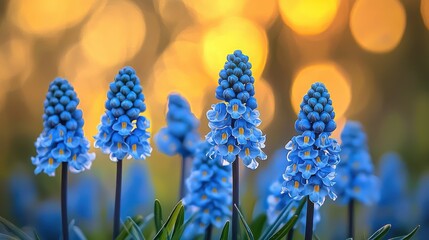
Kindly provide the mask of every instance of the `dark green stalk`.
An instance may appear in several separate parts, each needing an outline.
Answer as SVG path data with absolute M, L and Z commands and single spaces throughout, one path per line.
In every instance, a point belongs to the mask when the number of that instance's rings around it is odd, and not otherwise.
M 185 181 L 186 169 L 187 157 L 186 155 L 182 155 L 182 160 L 181 173 L 180 186 L 179 197 L 179 201 L 183 199 L 185 196 Z
M 118 236 L 120 227 L 120 213 L 121 199 L 121 195 L 122 175 L 122 158 L 117 161 L 116 181 L 115 203 L 114 214 L 113 234 L 113 239 L 114 239 Z
M 355 200 L 351 199 L 348 205 L 348 236 L 349 238 L 353 238 L 354 236 L 354 201 Z
M 232 165 L 232 171 L 233 189 L 232 214 L 232 238 L 233 240 L 237 240 L 238 238 L 238 231 L 239 227 L 238 216 L 238 212 L 236 208 L 234 206 L 236 205 L 238 208 L 239 204 L 239 160 L 237 155 L 236 158 Z
M 62 226 L 62 230 L 63 240 L 67 240 L 69 239 L 68 230 L 68 226 L 67 207 L 67 182 L 68 166 L 68 162 L 62 162 L 61 186 L 61 208 Z
M 207 240 L 211 240 L 212 230 L 212 224 L 209 224 L 206 229 L 205 231 L 205 235 L 204 239 Z
M 313 232 L 313 222 L 314 208 L 314 204 L 307 196 L 307 208 L 306 223 L 305 236 L 305 240 L 312 240 Z
M 287 240 L 292 240 L 293 238 L 294 233 L 294 229 L 291 229 L 288 234 L 287 236 Z

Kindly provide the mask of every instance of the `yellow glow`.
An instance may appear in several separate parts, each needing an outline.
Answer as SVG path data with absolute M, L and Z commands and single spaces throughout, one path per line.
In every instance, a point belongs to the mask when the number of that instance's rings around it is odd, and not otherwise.
M 252 64 L 252 71 L 256 80 L 261 75 L 265 66 L 268 52 L 268 43 L 266 34 L 262 28 L 252 22 L 242 18 L 236 18 L 234 17 L 225 19 L 220 23 L 207 31 L 203 40 L 203 61 L 206 69 L 211 78 L 217 80 L 219 72 L 223 68 L 227 55 L 233 53 L 234 50 L 241 49 L 245 55 L 249 56 L 249 60 Z
M 339 66 L 334 63 L 327 63 L 316 64 L 305 67 L 298 71 L 294 79 L 291 91 L 291 97 L 292 105 L 296 113 L 299 112 L 302 99 L 314 82 L 320 82 L 324 83 L 330 95 L 333 102 L 334 111 L 336 114 L 336 120 L 342 117 L 349 106 L 351 99 L 351 90 L 350 83 L 343 71 Z
M 107 66 L 113 66 L 119 64 L 123 65 L 127 61 L 134 57 L 141 47 L 145 38 L 146 28 L 143 15 L 139 7 L 130 1 L 126 0 L 110 2 L 101 12 L 95 14 L 89 21 L 84 28 L 82 34 L 82 46 L 85 53 L 89 58 L 102 65 Z
M 153 71 L 148 80 L 147 99 L 155 109 L 165 109 L 167 97 L 170 93 L 175 92 L 180 94 L 187 99 L 191 106 L 191 110 L 198 119 L 207 110 L 205 105 L 207 97 L 206 93 L 214 96 L 214 90 L 217 85 L 217 81 L 209 78 L 201 71 L 202 67 L 199 52 L 199 45 L 192 41 L 186 40 L 177 40 L 168 47 L 158 59 L 153 68 Z M 161 127 L 165 118 L 164 111 L 156 111 L 153 117 L 157 120 L 157 124 Z
M 227 0 L 215 0 L 217 1 L 209 0 L 184 0 L 183 2 L 190 11 L 192 15 L 196 17 L 199 22 L 205 21 L 209 21 L 223 18 L 240 12 L 243 7 L 245 0 L 233 0 L 235 1 Z
M 421 4 L 420 8 L 422 17 L 425 25 L 428 30 L 429 28 L 429 0 L 421 0 Z
M 339 5 L 339 0 L 279 0 L 280 13 L 284 22 L 295 32 L 302 35 L 313 35 L 321 33 L 325 31 L 331 24 L 337 13 Z
M 263 26 L 265 26 L 269 25 L 273 22 L 277 15 L 277 0 L 263 0 L 265 1 L 257 0 L 247 0 L 245 5 L 243 8 L 242 12 L 243 16 L 256 22 Z
M 257 111 L 258 109 L 261 115 L 260 117 L 262 121 L 261 125 L 261 129 L 265 129 L 272 121 L 274 117 L 275 113 L 275 99 L 273 90 L 269 83 L 265 80 L 263 79 L 256 79 L 255 82 L 255 96 L 258 102 L 258 106 Z
M 81 21 L 90 11 L 94 9 L 96 5 L 100 6 L 105 1 L 97 0 L 63 0 L 59 1 L 53 0 L 34 0 L 30 1 L 26 0 L 15 0 L 10 2 L 8 14 L 9 18 L 23 31 L 34 34 L 43 35 L 66 29 L 75 25 Z
M 362 48 L 368 51 L 379 53 L 389 52 L 399 44 L 404 32 L 406 24 L 406 14 L 404 8 L 399 0 L 379 0 L 375 1 L 371 0 L 358 0 L 354 5 L 351 12 L 350 21 L 350 26 L 353 37 Z

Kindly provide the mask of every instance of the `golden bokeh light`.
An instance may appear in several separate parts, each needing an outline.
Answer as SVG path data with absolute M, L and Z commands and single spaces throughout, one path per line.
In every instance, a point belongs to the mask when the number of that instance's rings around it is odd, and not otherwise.
M 191 13 L 197 20 L 199 22 L 211 21 L 223 18 L 228 16 L 235 15 L 242 10 L 246 0 L 233 0 L 235 1 L 227 0 L 215 0 L 217 1 L 209 0 L 183 0 L 184 3 Z
M 261 129 L 263 129 L 270 125 L 274 117 L 275 113 L 275 99 L 272 87 L 270 85 L 266 80 L 262 79 L 259 79 L 255 80 L 255 96 L 258 101 L 258 106 L 257 110 L 259 110 L 261 117 L 262 122 L 261 125 Z
M 268 26 L 273 22 L 276 17 L 278 13 L 277 8 L 277 0 L 267 0 L 263 1 L 257 0 L 248 0 L 243 8 L 242 12 L 243 16 L 263 26 Z
M 425 25 L 428 30 L 429 28 L 429 0 L 421 0 L 421 3 L 420 8 L 422 17 Z
M 379 0 L 375 1 L 369 0 L 361 0 L 356 1 L 351 11 L 350 22 L 350 27 L 353 37 L 362 48 L 368 51 L 378 53 L 384 53 L 393 50 L 400 42 L 404 33 L 406 24 L 406 14 L 403 6 L 399 0 Z
M 93 15 L 83 30 L 82 35 L 82 46 L 85 53 L 89 58 L 102 65 L 107 66 L 112 66 L 122 64 L 135 56 L 142 46 L 146 32 L 146 27 L 143 14 L 140 8 L 135 4 L 128 0 L 122 1 L 115 1 L 108 3 L 102 11 Z
M 337 0 L 279 0 L 279 7 L 280 13 L 284 22 L 295 32 L 302 35 L 312 35 L 319 34 L 325 31 L 330 26 L 336 15 L 339 5 L 339 1 Z
M 291 101 L 295 112 L 298 113 L 300 109 L 300 105 L 304 96 L 310 88 L 312 83 L 319 82 L 324 83 L 330 94 L 333 104 L 334 110 L 336 114 L 336 118 L 339 119 L 343 116 L 351 101 L 351 90 L 350 81 L 344 72 L 337 64 L 329 62 L 306 66 L 299 70 L 294 78 L 291 90 Z
M 33 34 L 41 35 L 50 34 L 74 26 L 84 19 L 96 6 L 101 6 L 106 1 L 102 0 L 63 0 L 59 1 L 47 0 L 36 0 L 32 1 L 24 0 L 15 0 L 10 2 L 8 13 L 9 18 L 23 31 Z
M 153 72 L 149 78 L 148 85 L 148 101 L 157 109 L 165 109 L 168 95 L 173 92 L 179 93 L 189 101 L 193 113 L 200 118 L 205 110 L 206 96 L 207 92 L 212 91 L 214 96 L 214 90 L 217 82 L 210 79 L 201 71 L 202 67 L 198 55 L 194 54 L 199 50 L 199 45 L 193 42 L 182 40 L 177 40 L 167 48 L 155 64 Z M 162 121 L 165 117 L 165 111 L 157 111 L 153 118 Z
M 268 42 L 266 34 L 263 28 L 252 22 L 242 18 L 231 17 L 224 20 L 220 23 L 207 31 L 203 39 L 203 60 L 205 68 L 210 76 L 212 78 L 217 80 L 219 71 L 222 69 L 226 60 L 226 56 L 234 52 L 234 50 L 241 49 L 245 55 L 249 56 L 252 67 L 252 71 L 255 78 L 258 78 L 262 73 L 266 63 L 268 52 Z

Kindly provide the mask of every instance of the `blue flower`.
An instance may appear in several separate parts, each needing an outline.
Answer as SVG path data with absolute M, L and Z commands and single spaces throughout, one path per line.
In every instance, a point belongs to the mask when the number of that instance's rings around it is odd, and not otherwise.
M 371 158 L 368 151 L 366 136 L 360 123 L 352 121 L 348 121 L 345 126 L 341 135 L 342 141 L 341 150 L 342 148 L 341 157 L 342 161 L 338 164 L 337 169 L 338 172 L 335 181 L 337 183 L 334 187 L 341 203 L 347 203 L 352 200 L 357 200 L 367 205 L 375 203 L 379 197 L 379 185 L 377 177 L 373 174 L 373 166 L 371 162 Z
M 419 221 L 417 222 L 421 223 L 421 229 L 419 229 L 418 233 L 419 239 L 422 239 L 429 234 L 429 226 L 426 224 L 429 223 L 429 194 L 427 190 L 427 189 L 429 185 L 429 174 L 428 176 L 427 174 L 420 178 L 417 190 L 417 209 L 419 209 L 418 217 Z
M 185 239 L 192 239 L 197 235 L 204 233 L 205 228 L 210 224 L 217 228 L 222 228 L 225 223 L 229 218 L 231 211 L 228 206 L 231 204 L 232 181 L 231 183 L 231 166 L 222 166 L 220 159 L 210 159 L 207 155 L 212 145 L 206 142 L 202 142 L 197 149 L 193 164 L 192 172 L 187 181 L 188 193 L 184 200 L 184 204 L 187 210 L 186 214 L 188 218 L 193 214 L 195 214 L 193 221 L 185 231 L 184 236 Z
M 323 204 L 327 195 L 335 201 L 336 195 L 333 190 L 336 166 L 340 159 L 339 153 L 341 149 L 335 139 L 330 138 L 331 133 L 335 130 L 336 126 L 334 120 L 335 114 L 332 107 L 332 102 L 330 95 L 325 87 L 322 83 L 313 83 L 311 88 L 303 98 L 297 120 L 295 123 L 295 129 L 299 135 L 292 137 L 285 147 L 289 152 L 287 155 L 288 165 L 283 175 L 284 181 L 282 190 L 295 200 L 300 199 L 305 196 L 309 196 L 310 200 L 320 206 Z
M 288 216 L 285 220 L 284 223 L 291 218 L 294 214 L 299 205 L 300 201 L 292 199 L 287 193 L 282 192 L 282 185 L 283 179 L 281 178 L 271 183 L 269 189 L 269 193 L 270 193 L 266 199 L 268 206 L 266 209 L 267 219 L 269 224 L 272 224 L 278 217 L 281 211 L 291 202 L 291 211 L 288 212 Z M 306 219 L 306 206 L 305 204 L 299 217 L 298 222 L 293 228 L 299 228 L 300 232 L 304 233 L 305 229 Z M 320 216 L 319 206 L 317 204 L 314 209 L 313 226 L 313 231 L 315 230 L 317 225 L 320 221 L 321 217 Z
M 43 172 L 50 176 L 54 176 L 56 168 L 63 162 L 68 162 L 69 170 L 75 173 L 83 171 L 90 168 L 93 160 L 95 159 L 95 154 L 88 154 L 89 144 L 81 144 L 89 142 L 84 136 L 82 128 L 84 123 L 82 116 L 82 111 L 77 108 L 79 101 L 73 88 L 67 80 L 61 78 L 57 78 L 49 84 L 49 88 L 44 105 L 44 127 L 43 131 L 36 140 L 35 144 L 37 156 L 31 158 L 32 163 L 36 165 L 35 174 Z M 78 157 L 81 161 L 75 161 Z
M 397 153 L 387 153 L 382 156 L 379 167 L 380 189 L 380 198 L 373 210 L 371 225 L 373 232 L 387 223 L 392 224 L 394 232 L 397 229 L 404 229 L 408 230 L 410 223 L 409 219 L 412 217 L 408 214 L 411 210 L 408 188 L 408 175 L 406 166 Z
M 143 214 L 148 212 L 148 206 L 151 206 L 154 200 L 154 191 L 150 176 L 148 170 L 147 165 L 143 162 L 132 162 L 128 167 L 126 171 L 123 187 L 122 195 L 121 208 L 121 217 L 122 221 L 125 221 L 127 216 L 133 217 L 139 214 Z
M 19 171 L 12 173 L 7 181 L 8 188 L 7 189 L 9 194 L 5 194 L 3 199 L 9 203 L 10 203 L 10 211 L 12 215 L 16 220 L 18 225 L 22 226 L 29 225 L 32 216 L 30 213 L 34 208 L 36 204 L 38 195 L 36 187 L 36 182 L 32 175 L 29 175 L 24 172 Z
M 114 81 L 110 84 L 110 88 L 107 94 L 108 99 L 105 103 L 106 112 L 101 118 L 101 122 L 98 128 L 98 133 L 94 138 L 96 139 L 94 146 L 101 149 L 104 154 L 109 154 L 112 161 L 122 160 L 126 157 L 142 160 L 149 156 L 152 150 L 149 142 L 150 134 L 147 130 L 150 125 L 149 121 L 143 116 L 139 115 L 146 110 L 146 106 L 144 102 L 144 98 L 140 81 L 135 72 L 131 67 L 123 67 L 115 77 Z
M 155 143 L 160 151 L 168 155 L 172 155 L 179 154 L 186 157 L 192 157 L 200 140 L 200 136 L 197 130 L 200 123 L 191 111 L 190 106 L 186 99 L 178 94 L 170 94 L 168 97 L 168 109 L 166 117 L 167 126 L 161 129 L 155 136 Z M 213 113 L 215 118 L 219 117 L 214 113 Z
M 206 136 L 206 141 L 213 145 L 208 155 L 213 158 L 220 158 L 221 162 L 228 164 L 233 163 L 238 155 L 247 167 L 255 170 L 259 165 L 256 159 L 266 160 L 267 156 L 261 149 L 265 147 L 265 137 L 257 127 L 260 125 L 259 113 L 256 109 L 257 103 L 254 97 L 254 80 L 250 69 L 252 65 L 248 62 L 249 58 L 238 50 L 228 56 L 224 68 L 219 74 L 218 86 L 216 90 L 216 97 L 223 102 L 212 105 L 212 109 L 208 111 L 206 115 L 209 122 L 209 126 L 211 130 Z M 234 147 L 230 152 L 225 144 Z M 235 150 L 240 148 L 240 151 Z

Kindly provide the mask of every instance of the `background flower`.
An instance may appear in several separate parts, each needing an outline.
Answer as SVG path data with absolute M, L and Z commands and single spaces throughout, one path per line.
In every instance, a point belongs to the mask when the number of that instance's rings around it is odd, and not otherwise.
M 366 135 L 360 123 L 352 121 L 348 121 L 345 126 L 341 134 L 342 143 L 341 146 L 341 160 L 336 169 L 337 175 L 335 179 L 336 184 L 334 186 L 335 192 L 338 196 L 338 200 L 342 203 L 347 203 L 353 199 L 357 200 L 365 204 L 372 204 L 379 200 L 379 184 L 378 179 L 373 172 L 373 166 L 368 149 Z
M 42 132 L 37 139 L 35 144 L 37 156 L 31 158 L 32 163 L 36 165 L 35 174 L 43 172 L 50 176 L 54 176 L 56 168 L 63 162 L 68 162 L 69 170 L 72 172 L 77 173 L 90 168 L 95 157 L 95 153 L 88 153 L 89 147 L 89 142 L 84 136 L 82 128 L 84 124 L 82 117 L 82 111 L 77 108 L 79 101 L 73 87 L 69 83 L 66 79 L 57 78 L 51 82 L 44 104 L 43 124 L 44 128 Z
M 194 218 L 192 222 L 185 231 L 184 235 L 186 239 L 192 239 L 197 235 L 203 234 L 206 228 L 211 225 L 217 228 L 222 228 L 230 216 L 231 212 L 229 207 L 231 203 L 232 182 L 231 177 L 231 166 L 222 166 L 221 161 L 217 158 L 213 159 L 206 156 L 212 145 L 206 142 L 201 142 L 196 153 L 191 174 L 187 180 L 188 195 L 184 198 L 184 204 L 187 210 L 186 214 L 188 218 L 194 214 Z

